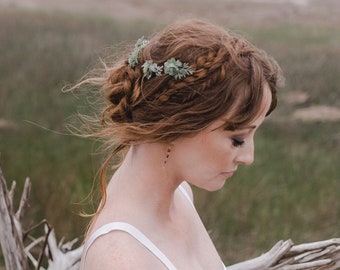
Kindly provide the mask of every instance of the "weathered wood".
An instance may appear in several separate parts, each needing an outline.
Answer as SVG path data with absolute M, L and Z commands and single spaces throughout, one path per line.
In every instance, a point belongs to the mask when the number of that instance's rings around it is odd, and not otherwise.
M 24 251 L 24 247 L 22 239 L 22 230 L 20 221 L 25 208 L 27 203 L 30 185 L 29 180 L 27 180 L 25 185 L 23 194 L 18 213 L 18 217 L 14 214 L 13 205 L 13 197 L 15 186 L 15 182 L 13 182 L 12 187 L 10 192 L 8 191 L 6 181 L 2 171 L 0 167 L 0 241 L 6 267 L 7 270 L 28 270 L 28 265 L 27 258 Z
M 77 238 L 72 241 L 62 244 L 60 242 L 58 246 L 54 230 L 52 230 L 48 239 L 48 244 L 49 250 L 51 254 L 51 258 L 49 261 L 47 270 L 58 270 L 62 269 L 69 270 L 78 270 L 81 256 L 83 251 L 83 245 L 73 250 L 72 249 L 73 243 L 77 242 Z
M 304 244 L 296 245 L 295 246 L 291 240 L 284 241 L 280 241 L 268 252 L 256 258 L 249 260 L 227 267 L 227 270 L 296 270 L 300 269 L 307 270 L 335 270 L 340 269 L 340 237 L 328 240 Z
M 77 239 L 66 243 L 61 242 L 57 245 L 57 240 L 53 228 L 44 220 L 31 228 L 28 232 L 23 233 L 23 218 L 29 205 L 29 198 L 31 183 L 27 177 L 25 183 L 17 211 L 15 213 L 13 203 L 16 181 L 12 181 L 11 189 L 8 190 L 5 178 L 0 167 L 0 242 L 3 255 L 5 262 L 6 270 L 29 270 L 29 260 L 35 269 L 46 270 L 42 265 L 43 258 L 47 258 L 47 270 L 78 270 L 83 247 L 82 245 L 77 248 L 72 250 L 72 248 Z M 45 229 L 44 235 L 36 239 L 29 235 L 33 230 L 43 225 Z M 37 259 L 31 251 L 38 247 L 40 253 Z M 26 247 L 23 241 L 24 235 L 31 240 Z
M 232 265 L 228 267 L 227 266 L 227 270 L 251 270 L 270 269 L 271 266 L 276 264 L 290 249 L 293 245 L 293 243 L 290 239 L 286 241 L 280 241 L 273 246 L 268 252 L 258 257 Z

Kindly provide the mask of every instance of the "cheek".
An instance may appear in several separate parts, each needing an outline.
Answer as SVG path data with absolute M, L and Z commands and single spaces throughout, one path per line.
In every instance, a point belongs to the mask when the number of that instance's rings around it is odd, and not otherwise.
M 217 137 L 212 138 L 209 140 L 203 141 L 201 147 L 204 147 L 206 150 L 206 157 L 213 165 L 211 166 L 223 167 L 227 166 L 227 162 L 228 163 L 232 160 L 233 150 L 229 141 L 225 137 L 221 138 L 217 136 Z
M 216 153 L 215 157 L 216 159 L 216 163 L 218 163 L 220 165 L 226 170 L 229 164 L 232 160 L 233 159 L 232 155 L 232 151 L 231 151 L 230 147 L 226 146 L 220 146 L 218 150 Z

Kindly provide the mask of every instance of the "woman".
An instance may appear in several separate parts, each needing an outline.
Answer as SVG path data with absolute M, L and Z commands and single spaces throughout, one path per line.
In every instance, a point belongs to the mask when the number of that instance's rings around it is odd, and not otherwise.
M 196 20 L 186 20 L 173 23 L 148 41 L 142 38 L 136 44 L 134 49 L 112 68 L 107 68 L 104 77 L 86 80 L 100 84 L 107 100 L 107 105 L 102 114 L 102 128 L 94 134 L 99 137 L 111 139 L 116 146 L 102 170 L 102 182 L 103 200 L 91 224 L 86 241 L 81 268 L 86 270 L 101 269 L 221 269 L 225 268 L 210 238 L 195 209 L 190 184 L 209 191 L 221 189 L 226 180 L 234 174 L 240 164 L 249 165 L 254 161 L 254 134 L 265 118 L 276 107 L 276 91 L 282 78 L 280 68 L 272 58 L 243 39 L 207 22 Z M 120 165 L 105 188 L 104 181 L 108 161 L 121 152 Z

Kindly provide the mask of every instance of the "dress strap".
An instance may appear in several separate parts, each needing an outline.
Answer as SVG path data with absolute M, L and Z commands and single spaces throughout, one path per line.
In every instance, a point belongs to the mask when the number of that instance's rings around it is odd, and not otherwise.
M 195 208 L 195 207 L 191 198 L 186 190 L 182 185 L 182 184 L 178 186 L 178 188 L 182 193 L 188 200 L 191 205 Z
M 86 243 L 83 252 L 81 265 L 80 269 L 83 270 L 85 261 L 86 254 L 89 248 L 96 239 L 103 235 L 116 230 L 123 231 L 129 234 L 136 239 L 151 252 L 170 270 L 176 270 L 176 268 L 160 249 L 159 249 L 139 230 L 135 227 L 127 223 L 123 222 L 113 222 L 102 226 L 92 234 Z

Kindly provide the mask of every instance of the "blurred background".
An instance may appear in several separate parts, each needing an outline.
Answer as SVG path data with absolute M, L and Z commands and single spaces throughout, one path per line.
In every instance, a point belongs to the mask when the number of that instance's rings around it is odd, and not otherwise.
M 184 0 L 71 0 L 0 0 L 0 163 L 8 183 L 15 179 L 18 184 L 16 196 L 19 197 L 25 178 L 30 177 L 32 184 L 30 206 L 25 222 L 29 226 L 45 218 L 55 227 L 58 239 L 64 236 L 69 240 L 83 235 L 89 220 L 80 216 L 80 211 L 91 212 L 96 206 L 88 195 L 98 184 L 95 179 L 101 157 L 95 142 L 70 135 L 66 127 L 77 112 L 88 113 L 93 109 L 88 103 L 86 92 L 65 93 L 60 90 L 65 86 L 76 83 L 82 76 L 98 64 L 100 57 L 106 57 L 125 44 L 133 44 L 137 38 L 151 34 L 175 19 L 193 17 L 209 20 L 244 36 L 256 45 L 264 49 L 277 59 L 284 71 L 286 78 L 286 86 L 279 94 L 279 104 L 277 109 L 263 125 L 256 135 L 256 157 L 253 166 L 241 168 L 222 190 L 211 193 L 195 189 L 195 201 L 201 216 L 225 263 L 230 264 L 256 256 L 266 251 L 279 240 L 291 238 L 295 243 L 311 242 L 340 236 L 340 27 L 340 2 L 336 0 L 198 0 L 194 1 Z

